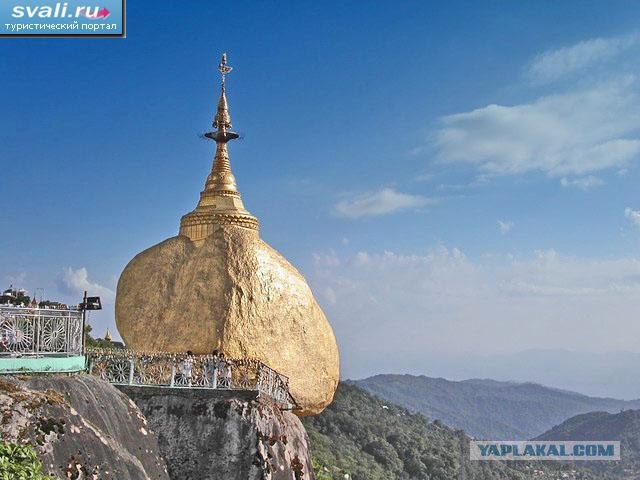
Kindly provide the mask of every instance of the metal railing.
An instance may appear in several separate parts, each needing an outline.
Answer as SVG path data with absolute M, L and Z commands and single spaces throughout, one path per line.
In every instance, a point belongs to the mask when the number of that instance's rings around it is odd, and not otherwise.
M 210 355 L 194 355 L 167 353 L 145 353 L 115 349 L 111 350 L 89 349 L 87 352 L 89 373 L 115 385 L 154 386 L 174 388 L 192 388 L 218 390 L 232 390 L 255 391 L 272 399 L 281 406 L 290 407 L 293 402 L 289 393 L 288 378 L 259 361 L 250 359 L 228 359 Z
M 82 354 L 83 342 L 83 326 L 82 311 L 74 309 L 58 309 L 34 308 L 11 306 L 0 306 L 0 356 L 29 356 L 62 355 L 73 356 Z

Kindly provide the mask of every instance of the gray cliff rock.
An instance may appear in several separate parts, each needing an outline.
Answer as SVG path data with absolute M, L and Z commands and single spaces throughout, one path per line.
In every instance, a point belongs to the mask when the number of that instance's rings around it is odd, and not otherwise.
M 175 480 L 314 480 L 308 448 L 308 437 L 298 417 L 290 412 L 283 412 L 269 400 L 258 398 L 252 392 L 222 391 L 210 391 L 193 389 L 173 390 L 158 388 L 122 387 L 123 391 L 133 398 L 147 419 L 151 427 L 157 434 L 161 452 L 166 461 L 170 477 Z
M 111 385 L 94 377 L 83 375 L 70 376 L 54 375 L 41 376 L 0 377 L 0 438 L 4 441 L 33 444 L 42 462 L 44 472 L 59 478 L 114 480 L 169 480 L 164 461 L 160 456 L 157 441 L 139 410 L 133 402 Z

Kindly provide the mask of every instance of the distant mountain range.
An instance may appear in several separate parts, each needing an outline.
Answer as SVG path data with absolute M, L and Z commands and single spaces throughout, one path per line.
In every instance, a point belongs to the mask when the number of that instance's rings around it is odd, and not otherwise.
M 445 379 L 422 376 L 383 374 L 352 382 L 369 392 L 383 399 L 424 415 L 433 420 L 439 420 L 449 426 L 461 429 L 478 438 L 501 440 L 524 440 L 538 436 L 569 418 L 579 414 L 597 411 L 614 413 L 630 409 L 640 409 L 640 400 L 625 401 L 608 398 L 591 397 L 573 392 L 546 387 L 531 383 L 518 383 L 476 379 L 461 381 L 450 381 Z
M 374 374 L 402 372 L 410 374 L 459 380 L 474 378 L 489 378 L 500 381 L 531 382 L 555 388 L 578 392 L 590 396 L 615 398 L 629 400 L 640 398 L 640 382 L 636 381 L 636 372 L 640 362 L 640 352 L 611 351 L 607 352 L 580 352 L 556 349 L 532 349 L 508 354 L 489 354 L 418 352 L 409 352 L 389 358 L 386 356 L 382 365 L 373 365 L 363 359 L 350 359 L 350 378 L 364 378 Z
M 617 440 L 621 442 L 621 462 L 589 462 L 587 466 L 594 471 L 612 478 L 640 478 L 636 476 L 640 470 L 640 410 L 628 410 L 615 414 L 604 412 L 593 412 L 575 416 L 539 436 L 535 440 Z

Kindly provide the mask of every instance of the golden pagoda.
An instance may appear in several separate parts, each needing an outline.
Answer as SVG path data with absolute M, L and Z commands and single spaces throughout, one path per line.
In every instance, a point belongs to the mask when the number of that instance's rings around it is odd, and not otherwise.
M 204 190 L 200 194 L 200 199 L 196 208 L 191 212 L 182 217 L 180 227 L 180 234 L 187 236 L 198 245 L 212 233 L 217 226 L 226 224 L 237 225 L 252 229 L 258 229 L 258 220 L 246 211 L 242 202 L 230 164 L 227 145 L 230 140 L 236 139 L 239 135 L 231 130 L 232 126 L 226 97 L 225 84 L 225 77 L 232 69 L 228 64 L 224 53 L 218 68 L 222 75 L 222 86 L 216 114 L 212 125 L 216 130 L 205 134 L 206 137 L 216 141 L 216 151 L 212 169 L 206 181 Z
M 214 350 L 221 350 L 228 358 L 253 358 L 289 377 L 290 392 L 301 416 L 318 413 L 331 402 L 339 379 L 339 355 L 333 331 L 304 278 L 286 259 L 259 237 L 258 220 L 245 209 L 232 172 L 228 151 L 228 142 L 239 137 L 233 132 L 226 94 L 225 78 L 231 69 L 224 54 L 218 68 L 222 76 L 222 87 L 213 124 L 214 130 L 204 135 L 216 142 L 216 150 L 212 168 L 195 209 L 181 218 L 179 235 L 170 238 L 136 255 L 125 268 L 118 282 L 116 301 L 116 323 L 122 338 L 129 347 L 140 351 L 191 352 L 208 355 Z

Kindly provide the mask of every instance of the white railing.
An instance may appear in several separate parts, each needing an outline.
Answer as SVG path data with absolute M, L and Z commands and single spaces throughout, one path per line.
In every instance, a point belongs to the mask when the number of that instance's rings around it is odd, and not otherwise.
M 11 306 L 0 306 L 0 357 L 4 356 L 81 355 L 83 346 L 83 326 L 82 311 L 74 309 L 59 309 L 31 308 Z
M 143 353 L 120 349 L 107 350 L 90 348 L 87 352 L 89 373 L 115 385 L 154 386 L 176 388 L 193 388 L 219 390 L 234 390 L 255 391 L 274 400 L 280 405 L 287 406 L 293 403 L 289 395 L 288 378 L 272 369 L 258 360 L 244 359 L 228 359 L 210 355 L 194 355 L 167 353 Z

